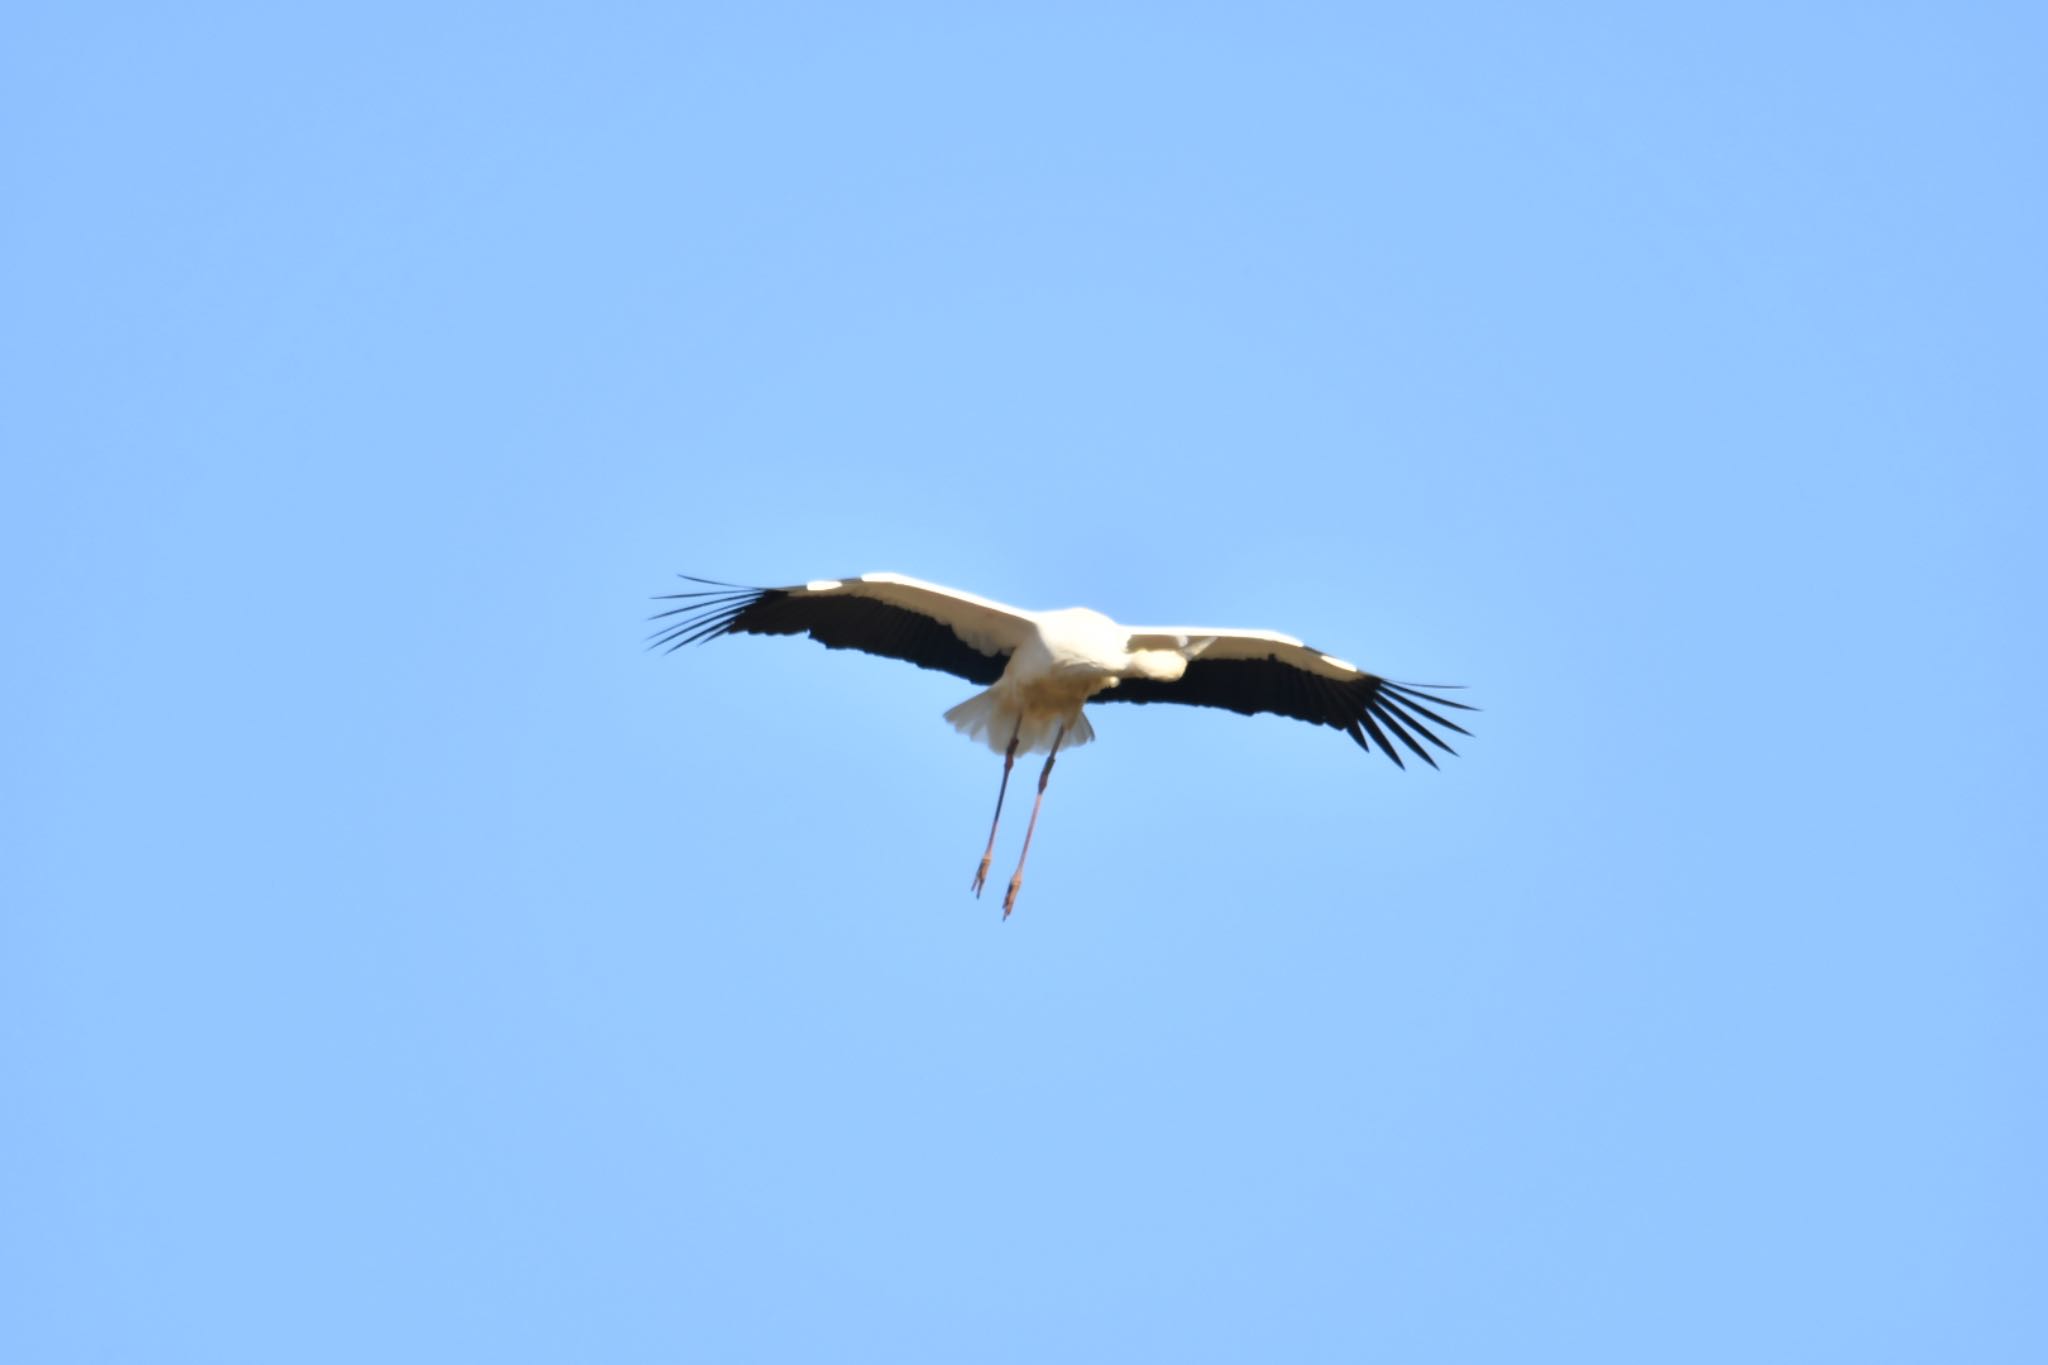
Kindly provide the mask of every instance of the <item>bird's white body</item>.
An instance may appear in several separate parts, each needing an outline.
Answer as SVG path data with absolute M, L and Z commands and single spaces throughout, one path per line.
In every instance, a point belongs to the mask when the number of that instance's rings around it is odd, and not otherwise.
M 1131 631 L 1103 614 L 1084 607 L 1023 614 L 1027 627 L 1002 676 L 993 686 L 947 711 L 945 718 L 964 734 L 984 742 L 996 753 L 1006 753 L 1014 736 L 1017 753 L 1049 752 L 1056 738 L 1063 749 L 1092 741 L 1093 731 L 1082 708 L 1089 699 L 1129 677 L 1164 682 L 1177 681 L 1201 646 L 1198 641 L 1179 647 L 1133 648 Z

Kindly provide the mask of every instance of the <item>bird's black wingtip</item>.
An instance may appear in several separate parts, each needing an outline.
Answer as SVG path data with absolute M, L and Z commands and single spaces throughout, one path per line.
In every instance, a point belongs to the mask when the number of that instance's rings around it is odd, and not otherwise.
M 1357 719 L 1378 743 L 1379 750 L 1405 769 L 1405 764 L 1393 740 L 1434 769 L 1439 766 L 1430 748 L 1455 756 L 1457 751 L 1432 726 L 1470 737 L 1470 731 L 1432 708 L 1436 706 L 1472 711 L 1478 709 L 1434 694 L 1438 690 L 1380 680 L 1359 698 L 1360 712 Z
M 1470 704 L 1434 694 L 1447 691 L 1464 691 L 1466 686 L 1459 684 L 1429 684 L 1399 683 L 1383 679 L 1384 686 L 1398 693 L 1457 709 L 1476 712 L 1482 709 Z
M 728 633 L 742 614 L 765 596 L 770 590 L 740 587 L 678 573 L 679 579 L 713 585 L 715 591 L 697 591 L 653 595 L 653 601 L 678 600 L 683 604 L 654 614 L 647 619 L 655 622 L 677 617 L 647 637 L 647 649 L 666 653 Z

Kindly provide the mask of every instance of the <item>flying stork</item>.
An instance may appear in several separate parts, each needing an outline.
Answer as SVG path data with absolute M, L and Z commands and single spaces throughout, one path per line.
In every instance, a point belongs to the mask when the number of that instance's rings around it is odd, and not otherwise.
M 665 652 L 727 634 L 808 635 L 829 648 L 858 650 L 954 674 L 985 689 L 944 713 L 956 729 L 1004 756 L 1003 775 L 990 834 L 971 888 L 978 897 L 986 881 L 1012 766 L 1018 753 L 1047 753 L 1022 850 L 1003 904 L 1005 920 L 1014 907 L 1045 789 L 1058 751 L 1087 743 L 1095 736 L 1082 705 L 1088 701 L 1173 702 L 1287 716 L 1340 729 L 1369 753 L 1375 748 L 1403 768 L 1402 747 L 1435 768 L 1429 747 L 1455 752 L 1424 720 L 1464 736 L 1470 733 L 1431 707 L 1475 709 L 1422 688 L 1394 683 L 1278 632 L 1122 625 L 1089 608 L 1029 612 L 975 595 L 888 572 L 779 588 L 747 588 L 679 574 L 702 588 L 658 597 L 683 603 L 650 619 L 667 621 L 649 640 Z

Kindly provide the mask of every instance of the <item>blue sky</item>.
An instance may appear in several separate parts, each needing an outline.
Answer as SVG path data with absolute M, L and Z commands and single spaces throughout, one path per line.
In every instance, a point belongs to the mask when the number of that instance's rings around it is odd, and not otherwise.
M 2048 108 L 2042 19 L 2026 6 L 1372 7 L 28 6 L 0 50 L 3 559 L 12 593 L 0 917 L 0 1356 L 10 1360 L 2033 1361 L 2046 1356 L 2040 710 Z M 938 719 L 971 687 L 895 663 L 758 638 L 649 657 L 642 618 L 677 571 L 766 585 L 884 568 L 1032 606 L 1284 630 L 1395 678 L 1465 683 L 1484 712 L 1443 772 L 1397 771 L 1327 729 L 1177 708 L 1102 708 L 1098 744 L 1059 764 L 1015 919 L 966 894 L 1000 767 Z

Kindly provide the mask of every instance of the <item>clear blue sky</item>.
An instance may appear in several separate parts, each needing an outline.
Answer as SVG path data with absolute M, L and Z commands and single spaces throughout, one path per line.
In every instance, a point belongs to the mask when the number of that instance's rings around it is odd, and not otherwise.
M 0 773 L 0 1358 L 21 1362 L 768 1361 L 2029 1362 L 2048 1359 L 2042 708 L 2048 265 L 2048 26 L 2029 5 L 1649 6 L 29 6 L 0 46 L 6 753 Z M 780 639 L 645 655 L 642 617 L 678 571 L 766 585 L 882 568 L 1028 605 L 1285 630 L 1396 678 L 1465 683 L 1484 712 L 1443 772 L 1397 771 L 1327 729 L 1176 708 L 1103 708 L 1097 745 L 1061 761 L 1015 920 L 967 894 L 1000 767 L 938 719 L 972 689 L 950 677 Z

